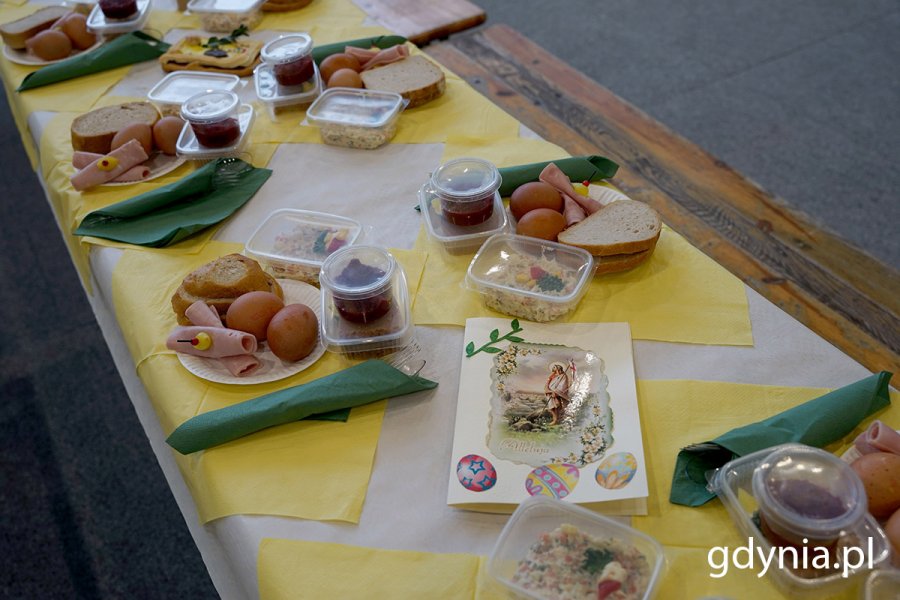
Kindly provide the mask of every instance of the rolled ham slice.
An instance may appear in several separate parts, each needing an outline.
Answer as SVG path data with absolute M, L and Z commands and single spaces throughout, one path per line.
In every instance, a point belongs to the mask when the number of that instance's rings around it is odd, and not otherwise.
M 197 301 L 185 310 L 185 316 L 196 326 L 224 328 L 221 319 L 217 311 L 202 301 Z M 234 377 L 244 377 L 255 373 L 261 366 L 261 362 L 251 354 L 221 357 L 218 359 Z
M 252 334 L 220 327 L 181 326 L 175 328 L 167 339 L 166 347 L 175 351 L 202 357 L 213 358 L 250 354 L 257 350 L 256 338 Z M 209 348 L 202 350 L 191 344 L 190 340 L 202 333 L 208 335 L 212 342 Z
M 580 205 L 567 196 L 563 196 L 564 202 L 564 208 L 563 215 L 566 221 L 567 227 L 569 227 L 585 219 L 587 215 Z
M 114 183 L 122 183 L 138 181 L 145 179 L 150 176 L 150 168 L 143 165 L 138 165 L 130 169 L 112 181 Z M 72 164 L 77 169 L 83 169 L 96 160 L 105 156 L 100 154 L 82 151 L 76 151 L 73 155 Z
M 867 430 L 858 436 L 854 442 L 855 448 L 862 454 L 867 454 L 877 452 L 886 452 L 900 455 L 900 433 L 880 421 L 876 420 L 871 424 Z
M 388 48 L 380 50 L 358 48 L 350 46 L 345 47 L 345 53 L 354 56 L 360 63 L 362 71 L 399 61 L 409 56 L 409 50 L 405 45 L 399 44 Z
M 550 185 L 559 191 L 566 198 L 570 198 L 585 211 L 586 215 L 590 215 L 596 212 L 602 208 L 602 204 L 591 198 L 582 196 L 575 191 L 567 175 L 557 166 L 551 161 L 542 171 L 539 176 L 539 180 Z
M 89 164 L 71 177 L 70 180 L 75 190 L 82 191 L 113 180 L 122 175 L 130 169 L 146 161 L 149 157 L 140 143 L 135 140 L 131 140 L 123 145 Z M 110 168 L 101 169 L 99 165 L 111 158 L 114 163 Z

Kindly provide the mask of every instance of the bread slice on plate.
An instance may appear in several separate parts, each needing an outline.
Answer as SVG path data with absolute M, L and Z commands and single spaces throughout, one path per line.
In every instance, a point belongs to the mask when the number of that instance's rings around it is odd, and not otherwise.
M 633 254 L 653 248 L 660 235 L 661 229 L 661 222 L 656 211 L 644 203 L 632 200 L 619 200 L 606 206 L 559 234 L 558 239 L 561 243 L 583 248 L 595 256 L 608 256 L 622 254 Z
M 645 262 L 652 254 L 655 247 L 655 243 L 652 247 L 643 251 L 631 254 L 620 254 L 594 257 L 596 266 L 595 275 L 600 275 L 624 271 L 632 269 Z
M 161 117 L 155 107 L 148 102 L 131 102 L 99 108 L 76 117 L 73 121 L 70 129 L 72 145 L 74 150 L 104 154 L 109 154 L 112 140 L 116 133 L 126 126 L 136 123 L 145 123 L 151 126 Z
M 25 50 L 27 40 L 37 34 L 49 28 L 59 19 L 73 10 L 64 6 L 49 6 L 40 9 L 30 15 L 17 20 L 0 25 L 0 37 L 5 45 L 12 49 Z
M 369 89 L 399 93 L 404 98 L 410 102 L 407 108 L 414 108 L 422 105 L 443 95 L 446 87 L 446 81 L 443 71 L 433 63 L 424 57 L 419 55 L 365 71 L 360 74 L 365 87 Z
M 312 0 L 268 0 L 261 5 L 261 10 L 265 12 L 285 12 L 303 8 L 310 4 Z

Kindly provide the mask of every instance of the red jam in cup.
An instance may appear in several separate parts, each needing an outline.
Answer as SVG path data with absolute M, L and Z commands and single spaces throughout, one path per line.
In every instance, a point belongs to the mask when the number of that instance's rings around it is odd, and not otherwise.
M 494 198 L 501 181 L 499 172 L 495 166 L 487 161 L 475 158 L 461 158 L 444 163 L 432 175 L 430 181 L 430 189 L 440 199 L 442 216 L 450 223 L 460 226 L 470 226 L 485 222 L 492 216 L 494 207 Z
M 234 92 L 223 90 L 216 90 L 199 93 L 189 98 L 183 103 L 181 113 L 183 118 L 189 122 L 199 144 L 209 148 L 221 148 L 231 146 L 240 138 L 241 132 L 237 114 L 239 103 L 238 97 Z
M 279 85 L 287 87 L 294 87 L 302 85 L 313 78 L 315 74 L 311 52 L 313 45 L 311 37 L 303 32 L 297 34 L 285 35 L 266 44 L 261 52 L 262 60 L 266 63 L 272 65 L 275 78 Z
M 99 0 L 99 6 L 104 15 L 108 19 L 116 19 L 120 20 L 130 18 L 138 12 L 137 4 L 136 0 Z
M 336 312 L 345 320 L 352 323 L 365 324 L 373 323 L 388 314 L 392 307 L 393 292 L 392 288 L 393 274 L 397 267 L 394 259 L 388 252 L 380 248 L 365 246 L 350 246 L 341 249 L 330 255 L 323 264 L 320 276 L 320 282 L 323 288 L 330 290 Z

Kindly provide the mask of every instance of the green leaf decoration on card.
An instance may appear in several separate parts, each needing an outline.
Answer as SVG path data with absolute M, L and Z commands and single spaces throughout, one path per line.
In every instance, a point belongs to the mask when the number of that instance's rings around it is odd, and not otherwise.
M 491 354 L 496 354 L 503 351 L 495 345 L 505 341 L 519 343 L 524 342 L 523 338 L 513 335 L 524 331 L 517 319 L 513 319 L 510 324 L 511 331 L 500 337 L 500 331 L 496 328 L 489 333 L 490 340 L 479 348 L 475 349 L 475 343 L 470 341 L 465 348 L 467 358 L 471 357 L 480 352 L 485 352 Z

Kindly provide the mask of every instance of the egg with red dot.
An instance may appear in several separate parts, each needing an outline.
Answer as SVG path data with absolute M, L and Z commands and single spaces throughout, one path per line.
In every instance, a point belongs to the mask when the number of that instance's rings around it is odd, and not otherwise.
M 456 471 L 459 482 L 465 489 L 475 492 L 483 492 L 492 488 L 497 483 L 497 471 L 489 460 L 478 455 L 471 454 L 463 457 L 458 462 Z

